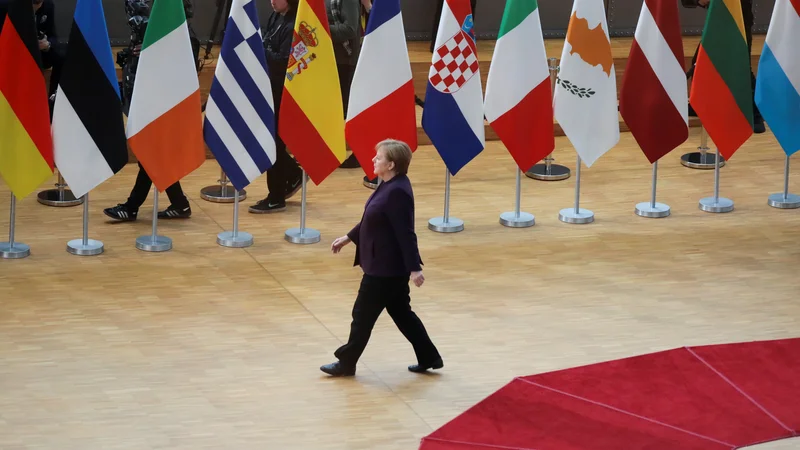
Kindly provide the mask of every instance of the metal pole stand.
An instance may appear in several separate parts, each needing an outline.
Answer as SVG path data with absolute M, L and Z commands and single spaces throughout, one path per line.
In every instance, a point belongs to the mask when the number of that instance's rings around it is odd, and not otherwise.
M 65 181 L 59 171 L 58 176 L 58 180 L 56 184 L 57 189 L 44 190 L 38 193 L 37 199 L 42 205 L 61 207 L 77 206 L 83 202 L 83 198 L 75 198 L 72 192 L 68 190 Z
M 217 243 L 221 246 L 235 248 L 242 248 L 251 246 L 254 242 L 252 235 L 238 230 L 238 225 L 239 195 L 239 191 L 234 189 L 235 195 L 234 199 L 233 222 L 233 231 L 227 231 L 219 233 L 217 237 Z
M 67 252 L 74 255 L 81 256 L 93 256 L 103 253 L 104 249 L 104 245 L 101 241 L 93 240 L 88 238 L 88 233 L 89 211 L 88 207 L 89 201 L 88 193 L 82 197 L 84 206 L 83 211 L 83 235 L 82 239 L 70 240 L 67 244 Z
M 800 208 L 800 196 L 788 193 L 789 187 L 789 179 L 790 157 L 788 154 L 785 160 L 784 193 L 773 194 L 769 196 L 768 201 L 769 206 L 780 209 L 793 209 Z
M 570 169 L 565 166 L 551 163 L 555 160 L 550 153 L 544 160 L 544 164 L 536 164 L 525 173 L 527 177 L 543 181 L 557 181 L 566 179 L 570 177 Z M 554 92 L 558 73 L 560 69 L 557 58 L 548 58 L 551 83 L 551 92 Z
M 9 242 L 0 242 L 0 257 L 4 259 L 19 259 L 24 258 L 30 255 L 30 247 L 23 243 L 15 242 L 15 223 L 16 199 L 12 192 L 10 211 L 9 234 Z
M 231 186 L 229 189 L 229 181 L 224 171 L 222 169 L 221 172 L 220 179 L 217 181 L 221 184 L 204 187 L 200 190 L 201 198 L 208 201 L 216 203 L 229 203 L 234 202 L 234 193 L 235 189 Z M 240 200 L 246 199 L 246 191 L 244 190 L 239 191 Z
M 516 228 L 524 228 L 533 226 L 535 223 L 535 219 L 533 215 L 525 212 L 520 212 L 521 202 L 521 171 L 517 169 L 516 180 L 516 196 L 515 211 L 511 212 L 505 212 L 500 215 L 499 223 L 507 227 Z
M 651 202 L 643 202 L 636 205 L 635 212 L 638 216 L 650 218 L 662 218 L 670 215 L 670 208 L 668 205 L 656 202 L 656 189 L 657 179 L 658 161 L 653 163 Z
M 321 238 L 321 233 L 317 230 L 305 227 L 306 218 L 307 180 L 307 173 L 303 169 L 302 177 L 301 210 L 301 219 L 300 228 L 294 228 L 288 229 L 285 233 L 285 240 L 291 243 L 298 244 L 311 244 L 320 242 Z
M 559 214 L 559 220 L 566 223 L 577 224 L 587 224 L 594 221 L 594 214 L 592 211 L 585 209 L 581 209 L 579 205 L 580 197 L 580 185 L 581 163 L 581 159 L 579 155 L 577 156 L 576 173 L 576 183 L 575 204 L 574 208 L 570 208 L 562 209 Z
M 715 161 L 716 158 L 714 153 L 708 153 L 707 138 L 707 134 L 704 127 L 701 127 L 701 142 L 697 152 L 693 152 L 687 153 L 681 156 L 681 164 L 687 167 L 695 169 L 714 169 L 716 164 Z M 721 157 L 719 167 L 723 167 L 725 164 L 724 158 Z
M 154 184 L 153 189 L 153 209 L 152 230 L 152 234 L 148 236 L 141 236 L 136 239 L 136 248 L 143 251 L 152 252 L 162 252 L 170 250 L 172 247 L 172 240 L 167 237 L 157 235 L 158 205 L 158 191 Z
M 443 217 L 438 217 L 430 219 L 428 225 L 429 230 L 442 233 L 452 233 L 459 232 L 464 230 L 464 221 L 453 217 L 452 219 L 449 215 L 450 180 L 450 172 L 446 167 L 445 194 L 445 198 L 444 213 Z
M 721 157 L 717 149 L 715 161 L 716 161 L 715 167 L 714 185 L 714 196 L 703 198 L 699 201 L 699 208 L 704 211 L 714 213 L 726 213 L 734 210 L 734 202 L 728 198 L 719 198 L 719 175 L 720 161 Z

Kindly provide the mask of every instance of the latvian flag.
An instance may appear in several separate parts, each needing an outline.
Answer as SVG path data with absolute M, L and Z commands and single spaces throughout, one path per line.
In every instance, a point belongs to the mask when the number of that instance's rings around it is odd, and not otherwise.
M 620 93 L 620 112 L 635 139 L 650 162 L 654 163 L 688 139 L 688 91 L 683 65 L 684 57 L 678 6 L 674 0 L 644 0 Z
M 346 138 L 365 173 L 370 179 L 374 178 L 372 159 L 375 155 L 375 145 L 388 138 L 404 141 L 415 151 L 417 144 L 416 117 L 412 76 L 399 0 L 376 0 L 370 14 L 363 45 L 353 80 L 346 120 Z
M 0 173 L 15 196 L 21 198 L 28 195 L 53 174 L 53 150 L 47 92 L 42 71 L 32 4 L 30 0 L 12 0 L 0 36 Z
M 55 162 L 60 172 L 76 197 L 82 196 L 121 170 L 128 161 L 127 146 L 120 100 L 120 94 L 101 0 L 78 0 L 76 7 L 64 64 L 55 103 L 52 128 L 53 132 Z
M 206 143 L 236 189 L 241 190 L 272 166 L 276 158 L 274 102 L 263 49 L 255 0 L 234 0 L 232 6 L 206 109 L 204 132 Z

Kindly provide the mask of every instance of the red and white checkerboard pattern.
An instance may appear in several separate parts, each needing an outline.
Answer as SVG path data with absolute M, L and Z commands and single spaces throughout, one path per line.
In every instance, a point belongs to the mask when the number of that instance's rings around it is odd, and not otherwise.
M 452 93 L 457 91 L 479 71 L 479 62 L 474 49 L 470 44 L 470 38 L 463 31 L 459 31 L 456 35 L 435 51 L 435 57 L 429 75 L 429 82 L 439 91 L 445 93 Z

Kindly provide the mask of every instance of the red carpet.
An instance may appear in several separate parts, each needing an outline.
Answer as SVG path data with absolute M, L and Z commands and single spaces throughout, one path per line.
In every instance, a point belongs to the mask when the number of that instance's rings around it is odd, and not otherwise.
M 510 449 L 561 450 L 701 450 L 728 450 L 796 436 L 800 433 L 800 338 L 794 339 L 683 348 L 532 376 L 517 378 L 452 421 L 423 439 L 420 450 Z

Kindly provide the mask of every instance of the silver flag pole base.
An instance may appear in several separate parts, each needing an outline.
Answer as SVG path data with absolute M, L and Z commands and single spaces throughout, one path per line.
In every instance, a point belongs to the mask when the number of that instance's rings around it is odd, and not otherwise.
M 800 208 L 800 196 L 794 194 L 790 194 L 786 195 L 783 193 L 776 193 L 778 194 L 773 194 L 768 197 L 768 205 L 775 208 L 782 209 L 793 209 Z
M 681 156 L 681 164 L 686 167 L 696 169 L 715 169 L 715 164 L 716 154 L 707 152 L 690 152 L 692 153 L 687 153 Z M 724 167 L 725 163 L 724 158 L 720 156 L 720 167 Z
M 526 177 L 542 181 L 558 181 L 567 179 L 570 177 L 571 173 L 569 168 L 565 166 L 557 164 L 536 164 L 525 173 Z
M 85 244 L 83 239 L 75 239 L 67 242 L 67 252 L 74 255 L 81 256 L 92 256 L 100 254 L 104 252 L 104 246 L 103 242 L 91 239 L 87 240 Z
M 575 224 L 586 224 L 594 222 L 594 213 L 590 210 L 579 208 L 577 212 L 576 212 L 575 208 L 570 208 L 562 209 L 559 214 L 559 220 L 566 223 Z
M 83 203 L 83 198 L 76 198 L 70 190 L 62 189 L 64 190 L 54 189 L 42 191 L 37 194 L 37 199 L 39 203 L 47 206 L 66 207 L 76 206 Z
M 311 244 L 320 242 L 321 238 L 321 235 L 319 231 L 314 229 L 308 228 L 300 229 L 302 228 L 290 228 L 285 233 L 285 241 L 296 244 Z
M 30 247 L 24 243 L 14 242 L 13 244 L 9 244 L 9 242 L 0 242 L 0 258 L 7 259 L 19 259 L 27 257 L 30 255 Z
M 714 197 L 708 197 L 702 198 L 699 202 L 699 209 L 706 212 L 715 213 L 725 213 L 730 212 L 734 210 L 734 202 L 730 199 L 719 197 L 716 201 Z
M 217 243 L 221 246 L 232 248 L 245 248 L 253 245 L 254 241 L 253 236 L 249 233 L 240 231 L 236 233 L 232 231 L 225 231 L 227 232 L 222 232 L 217 235 Z
M 533 214 L 522 212 L 517 213 L 515 212 L 503 212 L 500 216 L 499 222 L 504 226 L 512 228 L 523 228 L 530 227 L 535 225 L 535 218 Z
M 635 209 L 635 213 L 639 216 L 649 218 L 662 218 L 670 216 L 670 208 L 667 204 L 657 203 L 656 202 L 654 206 L 651 202 L 643 202 L 636 205 Z
M 445 233 L 452 233 L 459 232 L 464 230 L 464 221 L 459 219 L 450 217 L 446 219 L 443 217 L 437 217 L 429 220 L 428 226 L 429 230 L 436 232 Z
M 172 247 L 172 241 L 170 238 L 163 236 L 157 236 L 147 235 L 145 236 L 141 236 L 136 239 L 136 248 L 143 251 L 152 252 L 164 252 L 170 250 Z
M 231 186 L 211 185 L 201 189 L 200 195 L 202 199 L 210 202 L 219 203 L 232 203 L 234 199 L 235 188 Z M 246 199 L 247 195 L 246 190 L 239 190 L 240 200 Z

